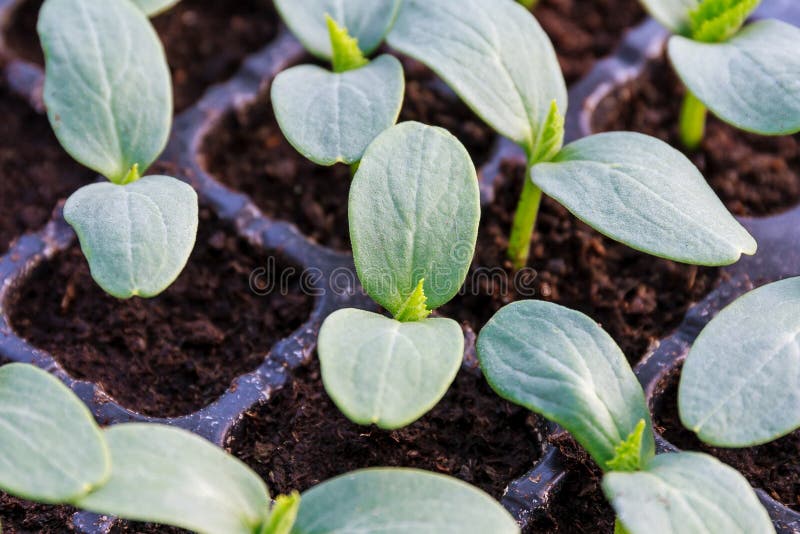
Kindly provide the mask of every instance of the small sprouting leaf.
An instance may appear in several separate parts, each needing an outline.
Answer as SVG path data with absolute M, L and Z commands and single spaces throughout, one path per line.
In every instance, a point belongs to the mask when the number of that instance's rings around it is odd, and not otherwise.
M 105 432 L 111 455 L 113 468 L 111 476 L 107 483 L 75 504 L 80 507 L 98 513 L 116 515 L 127 519 L 160 523 L 189 529 L 208 534 L 251 534 L 258 531 L 266 520 L 269 504 L 267 489 L 259 476 L 240 461 L 202 438 L 184 430 L 157 424 L 122 424 L 108 428 Z
M 612 504 L 625 528 L 632 534 L 676 534 L 697 533 L 764 534 L 775 532 L 769 517 L 747 480 L 734 469 L 705 454 L 683 452 L 658 455 L 642 471 L 626 473 L 622 472 L 611 472 L 606 474 L 603 481 L 604 492 Z
M 418 321 L 427 318 L 431 312 L 427 307 L 427 298 L 424 293 L 424 279 L 421 279 L 412 294 L 400 308 L 396 314 L 395 319 L 402 322 Z
M 77 233 L 84 254 L 88 260 L 92 276 L 105 291 L 118 298 L 129 298 L 133 296 L 152 297 L 166 289 L 182 271 L 194 246 L 198 223 L 198 206 L 197 195 L 191 187 L 177 179 L 165 176 L 149 176 L 127 185 L 118 185 L 105 182 L 85 186 L 74 193 L 64 205 L 64 217 Z
M 330 15 L 338 25 L 347 29 L 348 33 L 358 40 L 360 48 L 367 56 L 377 49 L 390 29 L 397 15 L 402 0 L 275 0 L 275 5 L 287 25 L 310 53 L 322 59 L 332 60 L 331 40 L 326 21 L 326 14 Z
M 339 26 L 331 16 L 326 14 L 326 22 L 330 34 L 332 49 L 332 63 L 334 72 L 339 73 L 360 68 L 368 64 L 368 60 L 364 56 L 358 45 L 358 40 L 349 35 L 347 29 Z
M 492 498 L 480 490 L 457 479 L 420 470 L 380 468 L 361 470 L 334 478 L 319 485 L 304 493 L 293 534 L 317 534 L 327 532 L 379 532 L 389 534 L 413 533 L 420 534 L 519 534 L 519 528 L 509 513 Z
M 111 468 L 109 453 L 102 434 L 88 409 L 65 385 L 48 373 L 26 364 L 11 364 L 0 367 L 0 467 L 0 489 L 26 499 L 48 503 L 72 503 L 103 483 L 108 478 Z
M 268 520 L 262 528 L 261 534 L 290 534 L 295 523 L 301 502 L 301 496 L 296 490 L 289 495 L 279 495 L 271 509 Z
M 431 409 L 444 395 L 457 374 L 463 355 L 463 334 L 459 325 L 453 320 L 442 318 L 427 319 L 411 322 L 401 322 L 370 312 L 354 309 L 343 309 L 332 314 L 325 320 L 320 331 L 318 349 L 323 382 L 326 390 L 339 409 L 353 422 L 364 425 L 375 424 L 381 428 L 392 429 L 406 426 Z
M 145 14 L 151 17 L 159 14 L 171 8 L 181 0 L 133 0 Z
M 531 171 L 533 182 L 549 195 L 561 203 L 577 217 L 598 231 L 633 248 L 656 256 L 699 265 L 726 265 L 736 262 L 742 254 L 753 254 L 757 247 L 756 242 L 728 211 L 690 160 L 676 150 L 660 140 L 637 133 L 611 132 L 587 137 L 565 147 L 551 162 L 535 165 Z
M 797 52 L 797 44 L 800 40 L 800 28 L 775 20 L 764 20 L 749 25 L 725 43 L 704 43 L 674 35 L 669 42 L 669 56 L 678 74 L 689 90 L 719 118 L 741 129 L 765 135 L 784 135 L 800 132 L 800 56 Z
M 706 42 L 721 42 L 736 34 L 748 17 L 760 4 L 761 0 L 704 0 L 690 13 L 691 39 Z
M 465 147 L 447 131 L 413 122 L 406 122 L 391 128 L 379 136 L 368 148 L 352 183 L 349 200 L 350 231 L 355 263 L 361 283 L 369 295 L 395 316 L 414 291 L 420 279 L 424 279 L 424 289 L 428 309 L 434 310 L 449 301 L 462 286 L 473 257 L 480 216 L 479 192 L 475 168 Z
M 691 28 L 690 13 L 698 7 L 702 0 L 639 0 L 652 17 L 674 33 L 689 35 Z
M 532 163 L 548 161 L 554 157 L 559 152 L 563 146 L 565 131 L 565 120 L 563 115 L 559 112 L 557 104 L 555 100 L 553 100 L 546 120 L 543 128 L 539 134 L 539 138 L 534 145 L 536 147 L 536 151 L 531 159 Z
M 563 114 L 567 108 L 567 93 L 564 79 L 551 42 L 534 17 L 522 6 L 511 0 L 404 0 L 394 28 L 387 38 L 392 47 L 423 62 L 445 80 L 464 101 L 495 130 L 524 147 L 529 155 L 543 152 L 536 145 L 547 125 L 553 99 Z
M 160 40 L 144 13 L 130 1 L 64 0 L 46 0 L 39 16 L 38 29 L 46 59 L 44 98 L 51 124 L 61 144 L 72 157 L 116 183 L 120 183 L 135 163 L 145 171 L 163 150 L 169 135 L 172 116 L 172 98 L 170 74 Z
M 610 460 L 606 462 L 606 468 L 610 471 L 636 471 L 642 468 L 641 457 L 642 444 L 646 423 L 642 418 L 639 422 L 629 436 L 615 447 L 615 456 Z
M 654 454 L 654 441 L 649 412 L 641 387 L 618 346 L 598 324 L 583 314 L 555 304 L 536 300 L 527 300 L 513 303 L 501 309 L 481 330 L 477 345 L 478 356 L 484 375 L 491 386 L 501 397 L 538 413 L 566 428 L 602 467 L 616 457 L 618 445 L 634 434 L 640 421 L 646 421 L 646 426 L 639 450 L 641 465 L 645 465 Z
M 350 164 L 360 161 L 368 145 L 382 132 L 395 124 L 402 105 L 405 83 L 401 64 L 393 56 L 383 55 L 363 68 L 342 73 L 334 73 L 313 65 L 303 65 L 286 70 L 277 76 L 272 84 L 271 95 L 276 118 L 286 138 L 301 154 L 320 165 L 332 165 L 339 162 Z
M 713 445 L 731 447 L 747 447 L 769 442 L 800 427 L 800 299 L 800 278 L 791 278 L 764 286 L 741 297 L 726 308 L 706 326 L 693 345 L 682 371 L 679 394 L 680 417 L 685 426 L 697 433 L 700 439 Z

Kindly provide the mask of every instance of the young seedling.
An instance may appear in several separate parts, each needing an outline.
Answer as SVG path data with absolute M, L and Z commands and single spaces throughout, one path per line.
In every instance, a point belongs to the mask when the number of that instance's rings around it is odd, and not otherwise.
M 478 184 L 475 169 L 465 148 L 445 130 L 407 121 L 382 133 L 368 148 L 353 181 L 349 199 L 350 233 L 356 270 L 366 292 L 394 318 L 357 309 L 342 309 L 329 316 L 321 326 L 318 349 L 324 386 L 337 407 L 353 422 L 389 429 L 406 426 L 428 411 L 440 400 L 456 376 L 463 357 L 463 334 L 457 322 L 444 318 L 428 318 L 430 312 L 449 301 L 463 284 L 474 252 L 480 215 Z
M 51 124 L 62 146 L 76 160 L 106 177 L 109 181 L 85 186 L 74 193 L 64 205 L 64 218 L 75 229 L 95 280 L 107 293 L 119 298 L 155 296 L 171 284 L 184 267 L 194 245 L 198 222 L 198 203 L 195 191 L 183 182 L 168 176 L 140 176 L 140 171 L 147 169 L 162 151 L 169 136 L 172 113 L 171 84 L 164 51 L 152 26 L 138 5 L 131 0 L 46 0 L 40 13 L 38 29 L 46 59 L 44 98 Z M 153 9 L 166 7 L 165 2 L 141 2 Z
M 314 65 L 303 65 L 286 70 L 275 78 L 270 92 L 277 122 L 290 144 L 305 157 L 320 165 L 329 166 L 339 162 L 356 166 L 373 139 L 396 122 L 401 108 L 405 85 L 402 67 L 397 59 L 387 54 L 381 56 L 370 62 L 364 57 L 378 47 L 393 23 L 401 0 L 350 0 L 346 2 L 329 0 L 298 1 L 294 0 L 276 0 L 275 4 L 286 23 L 311 54 L 332 63 L 333 72 Z
M 485 493 L 456 479 L 412 469 L 372 469 L 354 472 L 326 482 L 304 493 L 278 496 L 271 505 L 267 488 L 259 476 L 242 462 L 198 436 L 176 428 L 153 424 L 123 424 L 100 430 L 81 401 L 56 378 L 30 365 L 12 364 L 0 368 L 0 448 L 0 489 L 33 501 L 57 504 L 66 503 L 91 511 L 130 519 L 171 525 L 208 534 L 305 534 L 328 532 L 406 532 L 412 523 L 415 532 L 483 534 L 519 534 L 519 529 L 509 514 Z
M 523 187 L 509 239 L 508 257 L 516 269 L 527 264 L 531 237 L 544 191 L 596 230 L 635 249 L 669 259 L 703 265 L 722 265 L 736 262 L 742 253 L 753 254 L 757 243 L 727 211 L 693 164 L 684 156 L 661 141 L 641 134 L 616 132 L 591 136 L 562 148 L 567 92 L 552 45 L 533 16 L 513 0 L 405 0 L 388 42 L 394 48 L 425 63 L 442 77 L 490 126 L 525 149 L 529 171 Z
M 680 117 L 680 135 L 685 147 L 696 149 L 703 139 L 708 108 L 724 122 L 746 131 L 766 135 L 784 135 L 800 132 L 800 57 L 797 53 L 797 44 L 800 40 L 800 28 L 774 20 L 759 21 L 742 28 L 747 18 L 760 5 L 760 0 L 640 0 L 652 16 L 674 33 L 668 44 L 668 55 L 677 73 L 687 88 Z
M 588 452 L 604 472 L 603 490 L 617 513 L 617 532 L 678 534 L 707 532 L 746 533 L 772 533 L 774 529 L 768 515 L 743 475 L 708 455 L 682 452 L 656 456 L 653 430 L 643 391 L 620 349 L 606 332 L 587 316 L 552 303 L 528 300 L 511 304 L 500 310 L 481 331 L 477 345 L 479 361 L 488 382 L 501 397 L 538 413 L 564 427 Z

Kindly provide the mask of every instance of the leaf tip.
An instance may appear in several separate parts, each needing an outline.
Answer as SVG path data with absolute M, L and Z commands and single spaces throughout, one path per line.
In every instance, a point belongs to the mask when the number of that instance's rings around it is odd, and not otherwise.
M 422 320 L 428 317 L 432 311 L 427 308 L 427 297 L 424 292 L 424 277 L 418 283 L 414 290 L 401 306 L 395 315 L 395 319 L 401 322 L 410 322 Z

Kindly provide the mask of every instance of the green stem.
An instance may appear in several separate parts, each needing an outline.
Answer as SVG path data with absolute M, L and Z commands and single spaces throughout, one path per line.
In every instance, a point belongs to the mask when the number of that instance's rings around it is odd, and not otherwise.
M 690 92 L 687 92 L 684 98 L 680 115 L 680 137 L 682 142 L 687 149 L 696 150 L 700 145 L 704 137 L 707 112 L 706 106 Z
M 518 0 L 520 4 L 524 6 L 529 9 L 533 9 L 537 4 L 539 0 Z
M 531 239 L 537 218 L 542 196 L 542 190 L 534 184 L 530 177 L 530 173 L 526 173 L 524 184 L 515 215 L 509 240 L 508 258 L 510 259 L 515 270 L 524 268 L 528 261 Z
M 614 534 L 629 534 L 629 532 L 620 521 L 618 517 L 615 520 L 615 525 Z
M 360 161 L 350 164 L 351 178 L 354 178 L 358 170 L 360 165 Z

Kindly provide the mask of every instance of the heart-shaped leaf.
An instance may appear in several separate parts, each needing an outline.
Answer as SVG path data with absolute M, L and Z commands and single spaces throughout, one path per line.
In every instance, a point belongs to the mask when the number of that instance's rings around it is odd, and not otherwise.
M 610 472 L 604 476 L 603 489 L 626 529 L 632 534 L 679 534 L 694 533 L 759 534 L 774 533 L 774 528 L 766 511 L 745 478 L 735 470 L 712 457 L 704 454 L 683 452 L 659 455 L 652 460 L 644 471 L 629 473 Z
M 702 0 L 640 0 L 641 3 L 649 13 L 654 18 L 674 33 L 683 34 L 687 34 L 690 30 L 690 13 L 696 9 L 700 4 Z
M 10 364 L 0 368 L 0 476 L 0 488 L 14 495 L 39 502 L 54 503 L 72 503 L 103 483 L 108 478 L 111 469 L 110 458 L 102 433 L 85 405 L 55 377 L 30 365 Z
M 383 131 L 395 124 L 402 105 L 404 90 L 404 78 L 401 64 L 393 56 L 383 55 L 364 67 L 341 73 L 334 73 L 313 65 L 304 65 L 292 68 L 279 74 L 272 85 L 271 96 L 276 118 L 286 138 L 302 154 L 319 165 L 332 165 L 339 162 L 350 164 L 360 161 L 368 145 Z
M 253 534 L 266 521 L 269 505 L 267 489 L 260 477 L 239 460 L 194 434 L 180 429 L 154 424 L 122 424 L 107 429 L 105 433 L 111 453 L 113 469 L 111 477 L 106 484 L 76 503 L 82 508 L 99 513 L 115 515 L 128 519 L 168 524 L 209 534 Z
M 332 479 L 313 488 L 303 494 L 298 517 L 292 534 L 316 534 L 336 532 L 379 532 L 383 534 L 497 534 L 519 534 L 519 528 L 508 512 L 489 496 L 478 489 L 456 479 L 424 471 L 409 469 L 383 469 L 361 470 Z
M 717 446 L 747 447 L 771 441 L 800 427 L 800 304 L 800 278 L 792 278 L 764 286 L 743 296 L 727 307 L 708 324 L 694 343 L 682 371 L 679 394 L 679 405 L 682 422 L 704 441 Z
M 501 397 L 538 413 L 565 427 L 603 468 L 616 457 L 618 446 L 636 434 L 637 426 L 643 419 L 647 428 L 641 436 L 640 465 L 645 465 L 654 454 L 654 441 L 649 413 L 641 387 L 619 347 L 599 325 L 583 314 L 555 304 L 536 300 L 527 300 L 513 303 L 501 309 L 481 330 L 477 345 L 478 355 L 483 372 L 490 385 Z
M 350 35 L 358 39 L 359 46 L 366 55 L 376 50 L 393 24 L 402 0 L 275 0 L 275 5 L 284 21 L 294 34 L 311 54 L 323 59 L 330 60 L 332 56 L 331 41 L 326 23 L 325 14 L 330 15 L 341 26 L 345 27 Z
M 782 135 L 800 132 L 800 54 L 796 51 L 800 40 L 800 28 L 775 20 L 766 20 L 750 24 L 728 41 L 721 43 L 704 43 L 673 35 L 669 42 L 669 56 L 679 76 L 691 92 L 722 120 L 744 130 L 766 135 Z
M 458 323 L 450 319 L 436 318 L 410 322 L 402 322 L 373 313 L 355 309 L 343 309 L 332 314 L 325 320 L 320 331 L 318 349 L 323 382 L 326 390 L 339 409 L 352 421 L 364 425 L 375 424 L 382 428 L 391 429 L 406 426 L 431 409 L 444 395 L 457 374 L 463 355 L 463 334 Z
M 198 223 L 198 206 L 197 195 L 191 187 L 177 179 L 165 176 L 149 176 L 127 185 L 117 185 L 106 182 L 88 185 L 75 192 L 64 205 L 64 217 L 77 233 L 84 253 L 89 263 L 93 279 L 108 293 L 119 298 L 128 298 L 132 296 L 151 297 L 160 293 L 173 282 L 183 269 L 194 246 Z
M 392 47 L 425 63 L 447 82 L 465 102 L 495 130 L 526 148 L 529 156 L 538 151 L 536 146 L 545 128 L 553 100 L 562 114 L 567 112 L 566 86 L 552 44 L 533 16 L 522 6 L 511 0 L 404 0 L 396 24 L 387 39 Z
M 753 254 L 757 247 L 756 242 L 726 209 L 691 161 L 679 152 L 660 140 L 637 133 L 611 132 L 588 137 L 568 145 L 550 162 L 535 165 L 531 171 L 532 181 L 547 194 L 556 199 L 577 217 L 600 232 L 635 249 L 664 258 L 700 265 L 726 265 L 736 262 L 742 254 Z
M 479 193 L 476 173 L 468 152 L 458 140 L 445 130 L 408 121 L 393 127 L 381 134 L 368 148 L 352 183 L 349 200 L 350 231 L 355 263 L 361 283 L 369 295 L 396 316 L 423 278 L 428 309 L 435 309 L 450 300 L 462 286 L 473 257 L 480 215 Z
M 134 164 L 145 170 L 163 150 L 169 135 L 172 112 L 172 96 L 169 70 L 161 43 L 145 14 L 131 0 L 46 0 L 40 13 L 38 29 L 46 59 L 46 73 L 44 97 L 52 127 L 65 150 L 78 161 L 118 183 L 123 181 Z
M 145 14 L 152 17 L 166 11 L 178 3 L 181 0 L 133 0 Z

